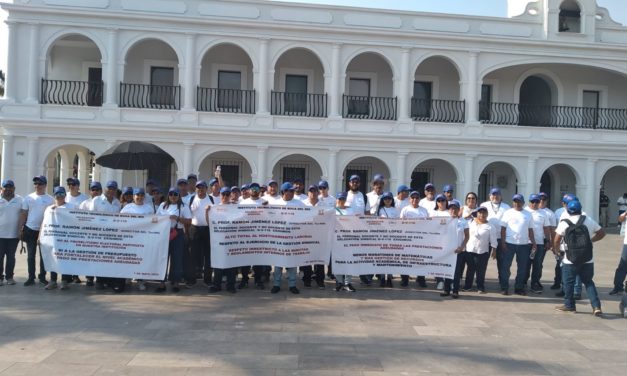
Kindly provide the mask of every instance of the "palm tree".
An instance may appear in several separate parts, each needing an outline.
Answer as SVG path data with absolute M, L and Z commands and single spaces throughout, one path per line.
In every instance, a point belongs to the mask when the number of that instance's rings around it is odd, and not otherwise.
M 5 76 L 4 72 L 1 70 L 0 70 L 0 97 L 3 96 L 4 96 Z

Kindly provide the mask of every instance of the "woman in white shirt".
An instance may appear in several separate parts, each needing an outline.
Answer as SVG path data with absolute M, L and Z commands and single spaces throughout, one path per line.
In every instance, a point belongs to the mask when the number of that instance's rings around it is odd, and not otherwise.
M 169 241 L 170 271 L 169 279 L 171 280 L 173 292 L 180 292 L 179 283 L 183 274 L 183 256 L 185 241 L 184 228 L 191 224 L 191 212 L 188 205 L 184 205 L 180 197 L 179 190 L 173 187 L 169 190 L 167 200 L 158 207 L 157 215 L 164 216 L 169 216 L 171 221 L 170 228 L 176 230 L 176 236 Z M 167 288 L 163 280 L 155 292 L 165 292 Z
M 456 226 L 457 248 L 454 250 L 457 255 L 456 265 L 453 279 L 445 278 L 444 287 L 444 292 L 439 295 L 442 296 L 450 296 L 454 299 L 459 298 L 459 289 L 461 276 L 464 268 L 465 260 L 465 250 L 469 237 L 469 233 L 467 221 L 463 218 L 459 218 L 461 204 L 458 200 L 454 199 L 448 203 L 449 209 L 449 214 Z M 451 295 L 451 283 L 453 289 Z
M 470 220 L 474 217 L 472 217 L 473 212 L 477 209 L 478 205 L 478 197 L 476 193 L 474 192 L 468 192 L 465 198 L 465 203 L 462 209 L 462 218 L 467 219 L 465 220 Z
M 444 195 L 442 194 L 438 194 L 435 199 L 436 203 L 435 208 L 434 210 L 430 211 L 429 216 L 432 217 L 449 217 L 450 215 L 448 209 L 448 201 Z
M 395 201 L 392 192 L 384 192 L 379 200 L 376 214 L 378 217 L 389 218 L 399 218 L 399 210 L 395 206 Z M 380 282 L 380 287 L 386 287 L 393 288 L 392 278 L 392 274 L 388 274 L 386 279 L 386 274 L 378 274 L 378 278 Z
M 356 211 L 352 208 L 346 205 L 347 197 L 347 192 L 341 192 L 336 195 L 336 215 L 362 215 L 363 211 L 360 210 Z M 336 274 L 336 291 L 345 290 L 349 292 L 355 292 L 356 290 L 352 285 L 352 275 L 340 275 Z
M 472 214 L 472 220 L 469 225 L 469 240 L 466 246 L 466 261 L 468 268 L 463 289 L 464 291 L 471 290 L 476 272 L 476 283 L 479 294 L 485 294 L 485 276 L 490 255 L 491 252 L 496 252 L 497 242 L 497 229 L 487 221 L 488 213 L 488 209 L 484 207 L 478 207 Z

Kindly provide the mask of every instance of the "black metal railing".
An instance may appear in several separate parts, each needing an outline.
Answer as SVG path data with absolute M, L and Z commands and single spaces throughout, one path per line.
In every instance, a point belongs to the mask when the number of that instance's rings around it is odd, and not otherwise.
M 84 106 L 101 106 L 103 98 L 103 89 L 104 85 L 102 81 L 93 81 L 95 82 L 81 81 L 53 80 L 41 79 L 41 93 L 40 104 L 47 104 L 71 105 Z
M 327 94 L 290 93 L 271 91 L 271 114 L 274 115 L 300 116 L 305 117 L 327 117 Z
M 384 97 L 356 96 L 344 95 L 343 98 L 342 109 L 343 117 L 346 118 L 363 119 L 386 120 L 396 120 L 397 116 L 397 97 Z
M 165 109 L 176 110 L 180 109 L 181 90 L 180 86 L 151 85 L 139 84 L 120 83 L 120 98 L 119 107 L 143 108 L 154 109 Z
M 465 101 L 453 100 L 445 100 L 427 99 L 411 98 L 411 116 L 415 121 L 434 122 L 463 123 L 465 122 Z
M 585 107 L 534 105 L 510 103 L 480 102 L 479 109 L 480 121 L 487 124 L 513 125 L 593 129 L 627 130 L 627 109 L 616 109 Z
M 255 114 L 255 90 L 222 89 L 197 87 L 197 111 L 212 112 L 223 112 L 238 113 Z

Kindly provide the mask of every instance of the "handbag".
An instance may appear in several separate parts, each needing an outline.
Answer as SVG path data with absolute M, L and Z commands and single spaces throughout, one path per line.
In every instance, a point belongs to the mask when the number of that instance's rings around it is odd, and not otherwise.
M 170 241 L 174 240 L 177 236 L 178 235 L 178 231 L 177 227 L 179 222 L 180 216 L 180 207 L 179 210 L 179 215 L 177 219 L 176 223 L 174 227 L 170 229 L 169 237 L 169 241 Z

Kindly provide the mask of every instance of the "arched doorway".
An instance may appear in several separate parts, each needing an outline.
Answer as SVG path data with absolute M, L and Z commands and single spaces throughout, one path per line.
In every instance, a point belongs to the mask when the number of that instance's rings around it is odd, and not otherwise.
M 360 190 L 365 194 L 371 190 L 371 181 L 375 174 L 382 174 L 385 178 L 384 182 L 385 182 L 384 190 L 393 190 L 389 185 L 390 172 L 384 161 L 374 157 L 361 157 L 352 160 L 348 163 L 343 172 L 343 190 L 348 190 L 348 182 L 351 176 L 355 175 L 359 176 L 361 181 Z
M 520 88 L 519 111 L 519 125 L 532 126 L 545 126 L 552 124 L 551 119 L 551 111 L 553 92 L 548 82 L 542 77 L 534 75 L 526 78 L 523 82 Z
M 420 63 L 415 72 L 413 86 L 411 105 L 411 117 L 416 120 L 421 121 L 450 122 L 464 122 L 464 105 L 460 98 L 460 74 L 455 64 L 445 57 L 437 56 L 433 56 L 428 58 Z
M 321 167 L 315 159 L 307 155 L 301 154 L 292 154 L 282 158 L 273 165 L 272 172 L 272 179 L 276 180 L 280 185 L 283 182 L 291 182 L 297 179 L 302 179 L 306 188 L 310 184 L 317 184 L 323 174 Z M 264 184 L 267 182 L 261 182 Z
M 382 55 L 372 52 L 365 52 L 354 57 L 346 67 L 345 92 L 343 104 L 343 117 L 352 118 L 386 120 L 396 120 L 396 99 L 394 95 L 394 88 L 393 71 L 390 64 Z
M 44 161 L 44 170 L 48 183 L 48 189 L 50 193 L 55 186 L 65 186 L 68 178 L 72 177 L 80 180 L 82 191 L 87 191 L 90 181 L 94 179 L 94 171 L 93 167 L 94 161 L 94 153 L 85 147 L 77 145 L 63 145 L 48 153 Z
M 518 179 L 516 171 L 513 166 L 506 162 L 494 162 L 489 164 L 485 167 L 480 175 L 478 193 L 480 203 L 488 199 L 491 188 L 499 188 L 502 193 L 503 200 L 509 202 L 511 198 L 514 194 L 518 193 Z
M 601 187 L 609 198 L 610 203 L 608 211 L 609 223 L 614 225 L 617 224 L 618 208 L 617 199 L 627 193 L 627 184 L 624 177 L 627 176 L 627 166 L 614 166 L 605 173 L 601 181 Z
M 577 194 L 576 187 L 577 183 L 577 178 L 571 166 L 563 164 L 555 164 L 546 169 L 542 175 L 540 182 L 540 191 L 548 194 L 550 200 L 549 203 L 550 208 L 554 210 L 560 207 L 561 197 L 566 193 Z
M 454 188 L 454 196 L 458 198 L 463 196 L 467 192 L 459 192 L 458 189 L 462 188 L 456 186 L 458 178 L 457 174 L 453 165 L 446 161 L 441 159 L 431 159 L 422 162 L 413 169 L 411 176 L 410 188 L 423 194 L 425 184 L 430 183 L 434 184 L 437 192 L 441 192 L 445 185 L 452 185 Z
M 210 154 L 204 158 L 200 165 L 198 178 L 202 180 L 208 180 L 213 177 L 217 166 L 221 166 L 221 174 L 224 185 L 229 187 L 234 186 L 239 186 L 251 182 L 252 169 L 248 161 L 241 155 L 235 152 L 221 151 Z

